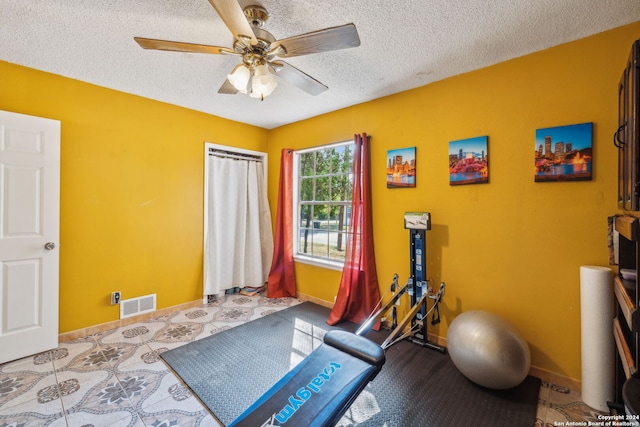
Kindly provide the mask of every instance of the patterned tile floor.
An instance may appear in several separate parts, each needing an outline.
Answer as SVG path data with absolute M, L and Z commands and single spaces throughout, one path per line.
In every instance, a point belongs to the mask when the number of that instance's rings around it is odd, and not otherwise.
M 227 329 L 299 303 L 296 299 L 269 299 L 259 296 L 246 296 L 234 294 L 225 296 L 218 302 L 184 310 L 142 322 L 63 343 L 56 349 L 26 358 L 0 365 L 0 427 L 64 426 L 75 427 L 121 426 L 125 427 L 222 426 L 167 368 L 159 356 L 164 351 Z M 544 382 L 540 390 L 536 427 L 556 426 L 568 421 L 596 421 L 598 413 L 581 402 L 579 393 Z

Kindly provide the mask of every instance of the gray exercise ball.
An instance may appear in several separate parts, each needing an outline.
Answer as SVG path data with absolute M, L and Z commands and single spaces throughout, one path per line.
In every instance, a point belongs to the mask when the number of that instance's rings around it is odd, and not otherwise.
M 517 386 L 526 378 L 530 368 L 530 352 L 527 343 L 509 323 L 497 315 L 484 311 L 469 311 L 457 316 L 449 327 L 447 335 L 447 343 L 448 351 L 453 362 L 460 372 L 470 380 L 482 386 L 493 389 L 507 389 Z

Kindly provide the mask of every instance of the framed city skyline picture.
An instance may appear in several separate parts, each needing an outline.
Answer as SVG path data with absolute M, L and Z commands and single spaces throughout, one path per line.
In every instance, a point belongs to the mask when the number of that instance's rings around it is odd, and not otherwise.
M 535 149 L 535 182 L 551 182 L 592 180 L 592 122 L 579 124 L 540 129 L 536 130 Z
M 451 186 L 458 185 L 484 183 L 488 183 L 489 177 L 488 148 L 488 136 L 482 136 L 463 140 L 451 141 L 449 144 L 449 182 Z
M 387 188 L 405 188 L 416 187 L 416 147 L 409 147 L 400 149 L 388 150 L 387 155 Z

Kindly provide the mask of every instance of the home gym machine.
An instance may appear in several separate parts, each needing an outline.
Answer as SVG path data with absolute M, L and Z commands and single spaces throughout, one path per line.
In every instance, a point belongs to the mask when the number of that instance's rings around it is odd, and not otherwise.
M 427 331 L 429 314 L 433 315 L 430 322 L 433 326 L 440 323 L 439 303 L 444 295 L 446 285 L 443 281 L 436 293 L 430 286 L 430 281 L 427 275 L 426 260 L 426 231 L 431 230 L 431 223 L 430 212 L 407 212 L 404 216 L 404 228 L 410 230 L 410 276 L 407 282 L 402 288 L 398 289 L 398 274 L 394 275 L 391 286 L 392 298 L 369 317 L 361 326 L 355 334 L 362 335 L 367 331 L 391 309 L 392 322 L 391 326 L 393 330 L 382 345 L 383 350 L 401 340 L 407 339 L 416 344 L 444 353 L 446 352 L 446 348 L 433 343 L 429 342 Z M 411 307 L 409 311 L 400 323 L 397 322 L 396 306 L 405 292 L 410 296 Z M 428 306 L 430 299 L 433 301 L 429 310 Z
M 398 284 L 398 274 L 394 275 L 391 290 L 393 297 L 376 311 L 359 327 L 355 334 L 341 330 L 331 330 L 325 335 L 323 343 L 267 391 L 252 405 L 243 412 L 229 427 L 263 427 L 284 426 L 327 427 L 334 426 L 363 390 L 377 375 L 385 363 L 385 350 L 395 343 L 406 338 L 415 343 L 444 353 L 446 349 L 428 341 L 427 332 L 427 317 L 432 313 L 431 323 L 435 325 L 440 322 L 438 306 L 444 294 L 445 284 L 441 283 L 439 290 L 435 294 L 430 287 L 426 272 L 426 231 L 431 229 L 430 213 L 406 213 L 405 218 L 405 228 L 410 230 L 410 242 L 411 276 L 400 290 Z M 393 331 L 380 346 L 363 335 L 392 308 Z M 397 324 L 396 307 L 404 293 L 410 296 L 411 308 L 401 322 Z M 431 308 L 427 307 L 429 299 L 433 301 Z

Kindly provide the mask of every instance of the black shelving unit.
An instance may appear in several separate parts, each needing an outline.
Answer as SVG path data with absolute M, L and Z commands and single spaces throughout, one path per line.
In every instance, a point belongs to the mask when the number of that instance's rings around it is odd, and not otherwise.
M 614 290 L 616 305 L 616 315 L 614 322 L 613 329 L 617 352 L 616 371 L 616 402 L 622 404 L 622 387 L 627 379 L 638 376 L 638 365 L 640 353 L 638 343 L 638 333 L 640 329 L 640 318 L 638 292 L 638 281 L 637 274 L 640 263 L 640 218 L 626 214 L 615 217 L 615 229 L 618 233 L 618 250 L 619 272 L 614 278 Z

